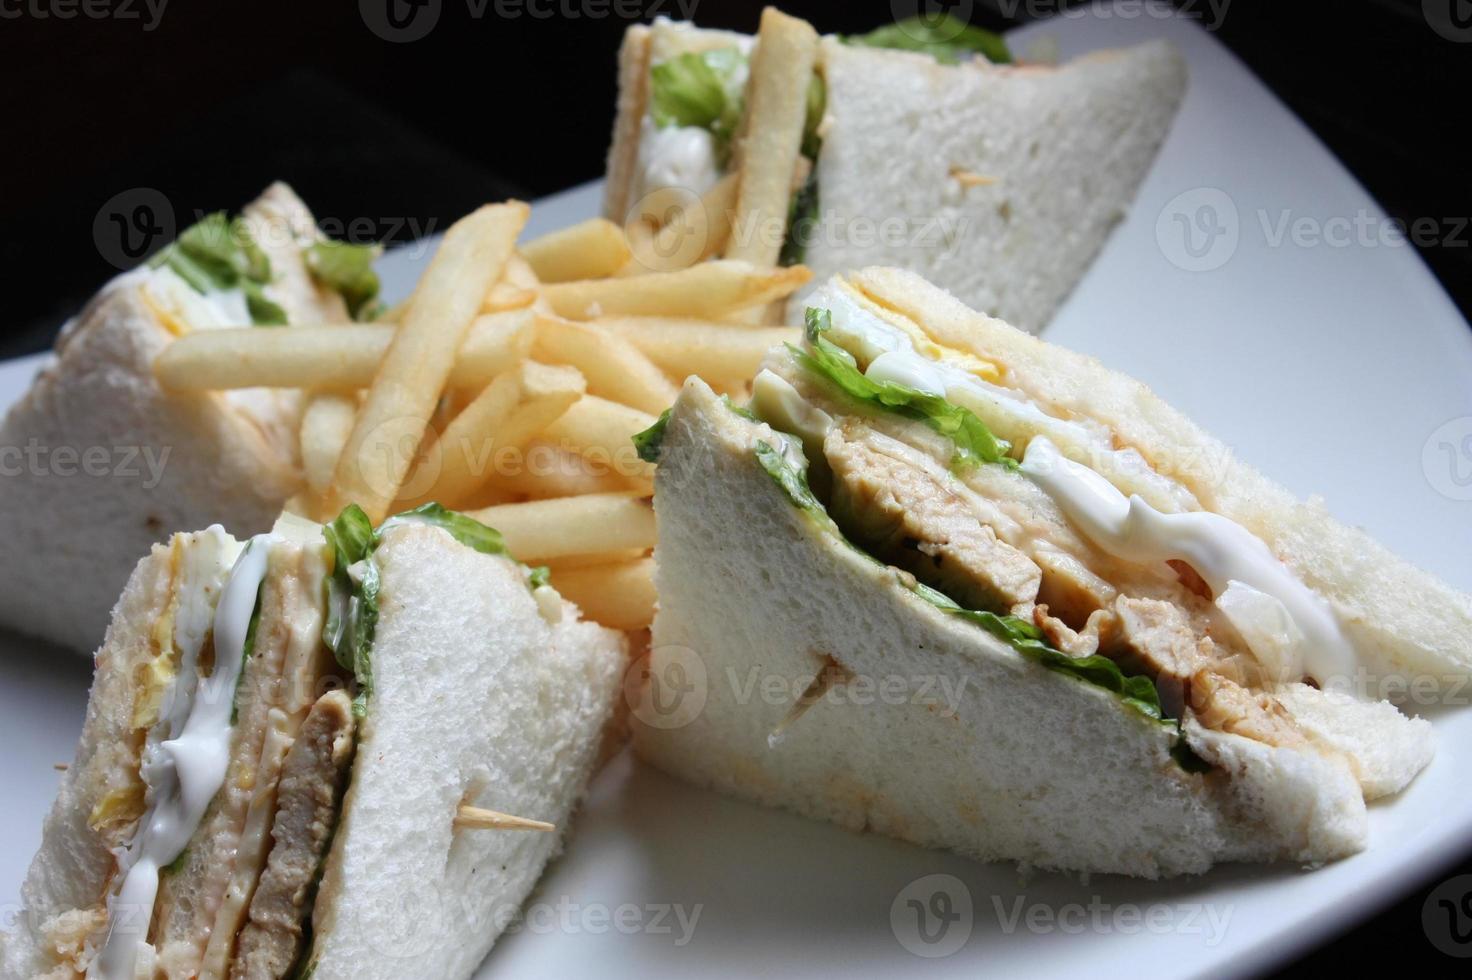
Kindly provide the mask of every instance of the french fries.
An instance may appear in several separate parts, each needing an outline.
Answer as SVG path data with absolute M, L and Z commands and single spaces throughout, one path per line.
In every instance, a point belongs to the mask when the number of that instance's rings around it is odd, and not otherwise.
M 547 440 L 575 451 L 598 464 L 611 467 L 615 473 L 652 490 L 654 465 L 639 459 L 632 443 L 632 436 L 652 426 L 656 419 L 654 415 L 588 394 L 572 406 L 545 430 L 543 435 Z
M 577 604 L 587 616 L 607 626 L 629 631 L 647 628 L 653 621 L 656 598 L 653 577 L 653 558 L 644 557 L 629 561 L 619 561 L 566 568 L 555 562 L 552 566 L 551 584 L 566 598 Z
M 340 393 L 320 393 L 312 397 L 304 410 L 300 430 L 300 445 L 304 474 L 309 492 L 316 497 L 322 497 L 329 488 L 336 463 L 351 433 L 358 406 L 357 399 L 352 395 Z
M 752 177 L 747 171 L 725 177 L 702 197 L 675 189 L 646 196 L 627 229 L 598 218 L 515 246 L 529 211 L 519 202 L 483 207 L 451 227 L 410 298 L 373 323 L 202 330 L 177 338 L 156 358 L 153 371 L 162 388 L 181 392 L 253 387 L 300 388 L 305 396 L 298 436 L 304 483 L 287 507 L 322 520 L 355 502 L 375 521 L 433 499 L 500 529 L 516 558 L 552 565 L 554 586 L 597 621 L 621 630 L 645 630 L 653 620 L 654 465 L 639 459 L 631 440 L 678 397 L 678 380 L 700 374 L 717 390 L 743 398 L 768 349 L 799 337 L 797 328 L 761 325 L 812 274 L 804 267 L 777 268 L 769 260 L 711 259 L 732 248 L 733 217 Z
M 818 36 L 810 24 L 769 7 L 762 12 L 747 97 L 747 113 L 736 149 L 740 185 L 730 237 L 723 255 L 766 266 L 777 263 L 784 240 L 794 172 L 799 158 L 806 114 L 807 94 L 817 54 Z
M 540 280 L 549 283 L 601 278 L 612 276 L 628 263 L 632 253 L 623 229 L 606 219 L 596 218 L 540 237 L 522 246 L 520 252 Z
M 586 377 L 589 391 L 597 395 L 647 412 L 658 413 L 668 407 L 677 395 L 677 389 L 657 366 L 629 340 L 601 330 L 594 325 L 544 316 L 537 318 L 533 354 L 544 362 L 574 365 Z
M 499 530 L 504 537 L 508 549 L 522 561 L 539 562 L 564 556 L 623 552 L 628 549 L 653 548 L 655 537 L 655 518 L 648 501 L 626 494 L 593 494 L 581 496 L 493 506 L 472 512 L 468 515 Z
M 749 378 L 755 374 L 768 350 L 783 343 L 796 343 L 802 334 L 800 328 L 742 326 L 669 318 L 616 317 L 591 322 L 599 329 L 629 342 L 660 368 L 678 378 L 699 375 L 708 381 L 726 378 Z
M 543 296 L 556 314 L 580 321 L 606 315 L 684 316 L 717 319 L 735 311 L 763 305 L 788 296 L 812 277 L 806 266 L 762 267 L 740 260 L 716 260 L 673 272 L 655 272 L 601 280 L 585 280 L 543 286 Z
M 409 507 L 432 499 L 454 507 L 471 497 L 500 463 L 501 454 L 521 447 L 579 399 L 587 386 L 576 370 L 525 362 L 519 369 L 499 376 L 452 419 L 405 481 L 400 503 Z
M 173 391 L 218 390 L 251 387 L 316 387 L 345 389 L 369 386 L 394 336 L 396 327 L 374 323 L 319 326 L 294 326 L 289 329 L 233 328 L 194 331 L 168 345 L 155 360 L 154 373 L 161 385 Z M 462 343 L 448 381 L 452 387 L 477 387 L 514 366 L 530 352 L 534 323 L 531 309 L 478 316 Z
M 483 207 L 452 225 L 415 291 L 409 307 L 381 363 L 351 435 L 336 468 L 333 483 L 326 497 L 326 513 L 335 513 L 351 503 L 357 503 L 375 523 L 384 519 L 408 472 L 435 405 L 452 372 L 456 352 L 492 285 L 498 280 L 530 211 L 521 201 Z

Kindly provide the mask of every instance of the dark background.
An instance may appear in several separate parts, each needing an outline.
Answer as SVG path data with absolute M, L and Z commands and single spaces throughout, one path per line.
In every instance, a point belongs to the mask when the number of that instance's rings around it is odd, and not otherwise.
M 633 14 L 693 12 L 700 24 L 752 30 L 762 4 L 750 0 L 439 0 L 439 19 L 426 37 L 391 44 L 367 26 L 383 14 L 385 0 L 297 0 L 293 4 L 238 0 L 168 0 L 157 18 L 143 0 L 94 0 L 90 17 L 76 0 L 0 0 L 0 90 L 7 95 L 0 135 L 0 255 L 6 312 L 0 332 L 0 358 L 46 348 L 59 324 L 114 270 L 94 237 L 94 224 L 108 199 L 141 187 L 158 189 L 184 226 L 199 212 L 240 206 L 274 178 L 290 182 L 338 237 L 404 241 L 444 227 L 479 203 L 512 195 L 530 199 L 600 176 L 612 120 L 615 49 Z M 1455 43 L 1433 29 L 1428 17 L 1454 9 L 1472 42 L 1472 3 L 1457 0 L 1342 0 L 1332 3 L 1230 1 L 1215 33 L 1315 131 L 1396 219 L 1432 218 L 1448 230 L 1472 212 L 1468 95 L 1472 92 L 1472 43 Z M 1363 966 L 1388 953 L 1402 969 L 1448 972 L 1466 963 L 1433 950 L 1421 927 L 1421 907 L 1429 889 L 1452 873 L 1472 871 L 1467 855 L 1447 854 L 1448 869 L 1408 895 L 1383 894 L 1389 910 L 1288 968 L 1292 971 Z M 892 3 L 785 1 L 781 5 L 826 31 L 861 32 L 892 19 Z M 1472 314 L 1472 230 L 1420 250 L 1465 316 Z M 1018 22 L 998 11 L 1025 11 L 1030 4 L 975 0 L 971 20 L 996 30 Z M 894 0 L 893 9 L 913 9 L 917 0 Z M 1148 972 L 1171 974 L 1169 964 L 1149 964 Z

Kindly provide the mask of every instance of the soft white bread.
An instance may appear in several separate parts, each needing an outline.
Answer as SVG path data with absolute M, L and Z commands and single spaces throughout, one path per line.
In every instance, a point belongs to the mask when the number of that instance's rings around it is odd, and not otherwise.
M 444 532 L 422 525 L 390 530 L 374 556 L 381 570 L 380 616 L 374 648 L 374 691 L 363 726 L 343 812 L 313 912 L 316 941 L 310 960 L 315 980 L 409 976 L 468 977 L 510 921 L 550 858 L 556 854 L 596 757 L 603 727 L 610 717 L 625 655 L 623 635 L 576 619 L 575 606 L 528 593 L 523 570 L 510 561 L 447 545 Z M 556 823 L 556 834 L 458 829 L 451 823 L 461 803 Z M 544 602 L 561 617 L 549 624 L 538 610 Z
M 920 54 L 850 46 L 830 37 L 823 40 L 822 60 L 828 95 L 817 169 L 821 223 L 804 257 L 817 282 L 848 269 L 877 264 L 908 267 L 971 305 L 1036 334 L 1083 275 L 1111 229 L 1127 210 L 1174 118 L 1186 85 L 1185 63 L 1172 45 L 1160 40 L 1083 57 L 1057 68 L 997 66 L 982 60 L 949 67 Z M 906 218 L 903 235 L 874 234 L 895 216 Z M 797 296 L 788 310 L 800 312 L 802 299 Z
M 1369 683 L 1369 694 L 1378 694 L 1377 680 L 1392 677 L 1438 687 L 1456 685 L 1472 671 L 1472 598 L 1392 553 L 1364 532 L 1335 520 L 1317 498 L 1304 502 L 1236 457 L 1229 448 L 1153 394 L 1147 386 L 1086 356 L 1033 338 L 1001 321 L 975 312 L 954 297 L 915 274 L 893 268 L 867 268 L 846 277 L 868 298 L 922 325 L 939 343 L 986 358 L 1004 369 L 1004 384 L 1022 391 L 1060 417 L 1094 419 L 1108 427 L 1118 448 L 1133 447 L 1160 473 L 1188 488 L 1205 508 L 1238 522 L 1262 540 L 1303 582 L 1327 599 L 1366 663 L 1367 677 L 1342 678 L 1352 692 Z M 998 430 L 996 435 L 1024 444 L 1032 432 Z
M 1328 861 L 1364 847 L 1367 821 L 1360 787 L 1348 759 L 1311 748 L 1283 749 L 1187 724 L 1187 744 L 1217 767 L 1207 774 L 1187 772 L 1170 757 L 1175 730 L 1150 721 L 1101 688 L 1036 665 L 973 624 L 942 612 L 900 584 L 894 572 L 856 552 L 792 504 L 752 455 L 757 440 L 774 441 L 772 430 L 732 412 L 697 378 L 684 387 L 665 433 L 654 498 L 661 537 L 656 553 L 660 606 L 654 623 L 650 674 L 657 682 L 677 666 L 699 701 L 673 724 L 645 710 L 632 713 L 635 744 L 643 759 L 698 784 L 826 820 L 988 860 L 1009 860 L 1030 866 L 1155 877 L 1198 872 L 1221 860 Z M 770 741 L 802 691 L 827 663 L 843 679 Z M 775 687 L 787 693 L 778 700 L 763 693 Z
M 641 125 L 646 105 L 650 66 L 650 28 L 644 25 L 632 25 L 625 33 L 618 55 L 618 92 L 613 133 L 607 158 L 604 191 L 603 214 L 610 219 L 620 223 L 624 221 L 631 203 L 630 194 L 637 178 L 638 156 Z
M 27 558 L 0 566 L 0 623 L 78 650 L 92 650 L 108 624 L 108 612 L 138 557 L 173 529 L 223 522 L 241 534 L 266 530 L 301 483 L 294 438 L 297 398 L 285 393 L 250 391 L 180 395 L 165 392 L 152 376 L 152 360 L 176 336 L 143 286 L 144 275 L 136 271 L 112 281 L 60 335 L 54 355 L 0 426 L 0 446 L 17 470 L 0 481 L 0 536 L 13 553 Z M 286 185 L 276 184 L 243 214 L 269 255 L 276 280 L 266 289 L 293 322 L 324 322 L 346 319 L 341 298 L 320 289 L 309 277 L 296 242 L 313 219 Z
M 170 544 L 160 544 L 139 561 L 116 602 L 104 641 L 95 656 L 96 668 L 83 729 L 73 761 L 62 776 L 57 795 L 44 824 L 42 842 L 22 887 L 23 910 L 12 931 L 0 933 L 0 977 L 71 976 L 70 963 L 86 944 L 98 943 L 107 918 L 103 892 L 116 867 L 112 850 L 129 840 L 145 805 L 145 788 L 138 769 L 150 718 L 158 712 L 141 702 L 149 689 L 139 681 L 148 665 L 160 652 L 154 624 L 170 605 L 177 569 L 177 553 Z M 229 568 L 222 564 L 206 574 L 217 593 Z M 218 532 L 206 531 L 180 537 L 191 538 Z

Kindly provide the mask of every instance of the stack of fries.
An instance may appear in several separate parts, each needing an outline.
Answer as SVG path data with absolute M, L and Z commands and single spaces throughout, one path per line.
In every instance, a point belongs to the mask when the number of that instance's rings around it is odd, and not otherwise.
M 319 521 L 356 502 L 374 520 L 433 499 L 501 530 L 510 549 L 521 561 L 551 566 L 553 584 L 594 620 L 628 631 L 648 627 L 654 609 L 652 466 L 639 459 L 630 440 L 675 399 L 679 382 L 693 374 L 739 398 L 770 346 L 797 338 L 795 328 L 752 324 L 811 277 L 805 267 L 778 268 L 736 259 L 705 261 L 714 251 L 703 246 L 674 258 L 650 246 L 679 222 L 707 222 L 704 215 L 730 213 L 719 201 L 670 210 L 664 222 L 638 218 L 627 228 L 597 218 L 517 246 L 530 209 L 520 201 L 485 206 L 451 226 L 409 300 L 372 323 L 194 331 L 171 344 L 155 362 L 156 377 L 170 391 L 284 386 L 305 392 L 299 443 L 306 490 L 289 508 Z

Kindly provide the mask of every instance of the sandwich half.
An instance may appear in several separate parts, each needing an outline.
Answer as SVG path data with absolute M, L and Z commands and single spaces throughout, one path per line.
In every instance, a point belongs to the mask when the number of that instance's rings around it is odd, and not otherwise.
M 545 582 L 545 575 L 509 558 L 496 531 L 430 504 L 373 528 L 354 507 L 326 527 L 284 516 L 271 532 L 238 542 L 218 527 L 174 536 L 138 564 L 119 600 L 102 647 L 78 752 L 65 775 L 23 890 L 24 907 L 0 952 L 5 977 L 218 978 L 469 976 L 513 916 L 559 845 L 609 722 L 624 658 L 624 635 L 587 622 Z M 466 827 L 464 806 L 544 822 L 545 833 Z
M 645 699 L 633 713 L 637 751 L 654 765 L 699 784 L 836 823 L 979 857 L 1043 868 L 1157 877 L 1197 872 L 1221 861 L 1329 862 L 1367 845 L 1366 801 L 1399 793 L 1433 757 L 1429 722 L 1402 714 L 1384 693 L 1461 685 L 1472 670 L 1472 600 L 1263 477 L 1137 382 L 976 312 L 909 272 L 875 267 L 827 282 L 812 296 L 804 344 L 770 352 L 748 408 L 735 407 L 692 378 L 667 418 L 640 439 L 646 455 L 657 460 L 657 611 Z
M 755 38 L 663 20 L 628 29 L 620 55 L 618 112 L 608 159 L 604 212 L 614 221 L 664 209 L 658 192 L 676 186 L 734 212 L 723 254 L 759 262 L 803 263 L 815 272 L 815 282 L 853 268 L 880 263 L 914 270 L 974 307 L 1036 334 L 1076 284 L 1135 195 L 1176 115 L 1187 82 L 1184 62 L 1169 42 L 1151 41 L 1123 50 L 1097 52 L 1060 66 L 1014 64 L 1003 40 L 957 21 L 910 19 L 859 37 L 818 36 L 809 26 L 768 9 Z M 807 76 L 806 111 L 783 111 L 758 88 L 758 75 L 786 93 L 802 86 L 781 72 Z M 781 46 L 768 59 L 781 64 L 757 73 L 766 38 Z M 726 197 L 712 190 L 730 173 L 739 185 Z M 788 304 L 789 318 L 800 319 L 804 293 Z
M 0 536 L 25 562 L 7 562 L 0 570 L 0 623 L 78 650 L 91 650 L 107 626 L 109 611 L 138 557 L 176 528 L 224 522 L 247 533 L 266 529 L 301 484 L 295 437 L 300 399 L 298 393 L 257 389 L 203 394 L 168 393 L 153 378 L 153 360 L 173 339 L 190 331 L 233 326 L 345 322 L 371 298 L 373 250 L 324 240 L 309 210 L 285 184 L 274 184 L 235 219 L 210 214 L 145 264 L 110 281 L 58 337 L 54 354 L 0 425 L 0 451 L 14 464 L 0 485 Z

